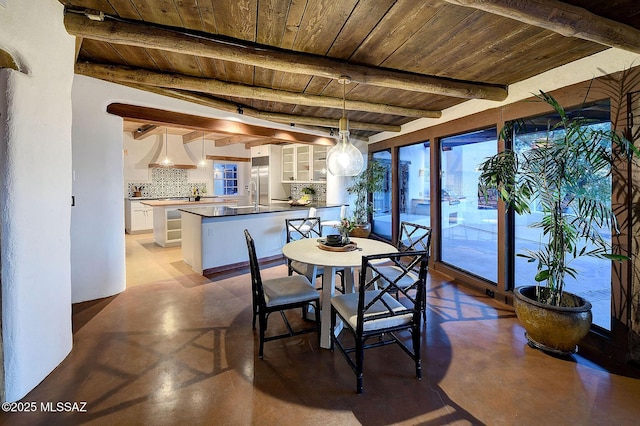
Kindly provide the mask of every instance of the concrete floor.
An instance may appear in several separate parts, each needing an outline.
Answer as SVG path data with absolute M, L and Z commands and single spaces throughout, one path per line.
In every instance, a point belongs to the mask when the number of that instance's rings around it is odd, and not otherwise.
M 598 366 L 578 355 L 568 359 L 555 358 L 528 347 L 512 308 L 475 292 L 447 282 L 443 277 L 430 276 L 427 321 L 423 335 L 423 380 L 415 379 L 412 361 L 396 346 L 368 350 L 365 354 L 364 395 L 355 394 L 355 377 L 340 354 L 319 348 L 314 334 L 266 343 L 264 361 L 257 358 L 256 336 L 251 327 L 250 282 L 245 270 L 223 277 L 206 278 L 194 274 L 181 262 L 180 248 L 163 249 L 153 245 L 151 234 L 127 236 L 128 290 L 116 296 L 74 306 L 74 351 L 22 402 L 37 402 L 37 412 L 0 414 L 0 425 L 94 424 L 99 425 L 334 425 L 441 424 L 534 425 L 635 425 L 640 417 L 640 389 L 639 370 Z M 42 412 L 41 402 L 86 402 L 86 413 Z M 283 264 L 263 267 L 263 278 L 287 274 Z M 280 319 L 274 315 L 270 326 L 279 327 Z

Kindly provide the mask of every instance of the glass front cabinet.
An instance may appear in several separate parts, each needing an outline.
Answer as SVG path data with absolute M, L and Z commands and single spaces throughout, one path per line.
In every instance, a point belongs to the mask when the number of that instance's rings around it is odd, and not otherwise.
M 326 159 L 327 147 L 323 146 L 317 146 L 297 144 L 295 145 L 290 145 L 282 147 L 282 182 L 326 182 Z

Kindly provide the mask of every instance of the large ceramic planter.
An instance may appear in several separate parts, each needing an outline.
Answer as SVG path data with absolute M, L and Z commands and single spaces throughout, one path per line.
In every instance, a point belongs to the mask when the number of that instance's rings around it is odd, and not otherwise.
M 364 238 L 368 238 L 371 232 L 371 225 L 372 224 L 369 223 L 361 225 L 356 225 L 356 226 L 353 230 L 349 232 L 349 236 L 353 237 Z
M 536 301 L 536 286 L 525 286 L 514 289 L 514 306 L 518 319 L 525 329 L 525 335 L 530 346 L 555 354 L 568 355 L 576 352 L 579 341 L 588 334 L 592 322 L 591 303 L 576 295 L 567 292 L 563 292 L 562 306 L 558 307 L 545 304 Z

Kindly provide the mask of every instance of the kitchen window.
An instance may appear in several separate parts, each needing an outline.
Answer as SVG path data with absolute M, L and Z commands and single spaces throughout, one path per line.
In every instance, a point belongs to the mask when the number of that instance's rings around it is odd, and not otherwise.
M 214 169 L 213 181 L 214 195 L 238 195 L 238 164 L 234 163 L 214 163 L 213 167 Z

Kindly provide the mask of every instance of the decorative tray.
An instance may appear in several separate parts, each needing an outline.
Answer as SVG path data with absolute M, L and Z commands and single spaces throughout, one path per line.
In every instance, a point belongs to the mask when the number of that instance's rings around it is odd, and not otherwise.
M 348 252 L 353 251 L 358 249 L 357 245 L 354 241 L 346 244 L 334 245 L 330 245 L 326 244 L 326 242 L 322 240 L 318 240 L 318 247 L 323 250 L 327 251 L 340 252 Z
M 298 201 L 294 201 L 292 200 L 287 203 L 292 206 L 306 206 L 310 204 L 312 202 L 308 201 L 304 202 Z

